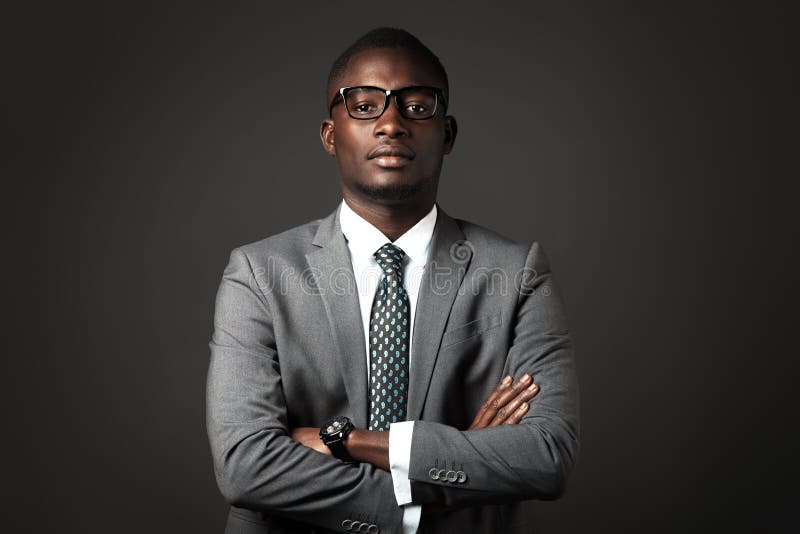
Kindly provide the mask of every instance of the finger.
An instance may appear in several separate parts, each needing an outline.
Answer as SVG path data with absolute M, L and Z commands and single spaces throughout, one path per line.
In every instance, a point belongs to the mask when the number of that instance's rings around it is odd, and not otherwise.
M 487 412 L 490 411 L 497 406 L 496 400 L 497 400 L 502 392 L 510 386 L 512 378 L 509 374 L 500 381 L 500 382 L 481 405 L 469 429 L 479 428 L 484 425 L 484 420 L 491 419 L 492 415 L 487 418 Z
M 513 415 L 518 408 L 523 404 L 527 404 L 527 401 L 530 400 L 537 391 L 537 385 L 531 385 L 531 386 L 520 391 L 517 396 L 512 399 L 500 408 L 494 418 L 490 421 L 489 426 L 494 426 L 505 423 L 508 418 Z
M 523 390 L 532 384 L 532 376 L 526 372 L 520 379 L 512 384 L 512 386 L 504 391 L 497 400 L 498 408 L 505 406 L 515 398 Z
M 499 409 L 497 414 L 487 426 L 495 426 L 506 423 L 510 419 L 519 415 L 520 420 L 525 411 L 521 415 L 517 413 L 521 406 L 528 406 L 528 401 L 534 397 L 539 392 L 538 385 L 533 384 L 519 392 L 517 396 Z
M 518 424 L 527 412 L 529 408 L 529 404 L 526 402 L 520 405 L 503 424 Z
M 509 388 L 512 383 L 512 376 L 506 375 L 490 394 L 481 406 L 476 415 L 469 429 L 480 428 L 493 418 L 499 405 L 497 400 L 503 392 Z
M 511 384 L 510 387 L 505 385 L 509 383 L 509 377 L 506 377 L 500 387 L 496 388 L 494 392 L 488 397 L 469 429 L 480 428 L 484 428 L 491 425 L 491 423 L 497 415 L 500 410 L 503 410 L 510 400 L 516 397 L 521 390 L 532 380 L 529 374 L 526 373 L 521 379 Z

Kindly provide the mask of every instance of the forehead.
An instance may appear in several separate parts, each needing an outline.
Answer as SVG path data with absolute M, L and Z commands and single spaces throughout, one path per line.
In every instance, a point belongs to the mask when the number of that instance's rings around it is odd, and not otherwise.
M 407 48 L 387 47 L 381 47 L 364 50 L 352 56 L 349 61 L 345 72 L 339 81 L 340 86 L 372 85 L 388 89 L 395 89 L 415 85 L 422 85 L 442 88 L 443 83 L 431 64 L 430 60 L 418 52 Z M 334 93 L 339 87 L 334 87 L 330 90 Z

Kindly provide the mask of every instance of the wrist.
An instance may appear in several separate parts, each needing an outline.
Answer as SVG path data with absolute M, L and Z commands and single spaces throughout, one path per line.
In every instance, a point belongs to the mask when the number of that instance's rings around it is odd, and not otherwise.
M 351 457 L 346 446 L 347 441 L 354 428 L 352 422 L 348 417 L 342 416 L 337 416 L 324 423 L 319 431 L 319 436 L 324 444 L 333 456 L 347 463 L 352 463 L 356 460 Z
M 365 437 L 365 433 L 369 433 L 369 430 L 354 428 L 349 434 L 344 443 L 346 449 L 352 458 L 358 461 L 362 461 L 360 453 L 363 453 L 363 446 Z
M 349 434 L 346 446 L 348 452 L 356 461 L 361 462 L 370 463 L 383 470 L 389 471 L 389 431 L 372 431 L 365 429 L 353 429 Z

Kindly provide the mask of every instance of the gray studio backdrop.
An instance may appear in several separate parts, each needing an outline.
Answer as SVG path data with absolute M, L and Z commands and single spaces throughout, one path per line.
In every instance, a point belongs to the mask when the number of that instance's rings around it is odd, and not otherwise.
M 327 71 L 338 52 L 375 25 L 394 25 L 413 31 L 441 57 L 451 79 L 451 107 L 461 126 L 455 149 L 445 160 L 438 201 L 451 215 L 477 222 L 518 240 L 539 240 L 547 251 L 565 298 L 576 347 L 582 398 L 582 452 L 565 498 L 539 505 L 540 519 L 531 529 L 540 533 L 774 531 L 791 522 L 789 503 L 797 503 L 797 435 L 791 410 L 796 365 L 792 355 L 788 272 L 796 265 L 787 168 L 780 159 L 789 153 L 782 105 L 788 101 L 788 16 L 779 9 L 633 3 L 481 3 L 475 6 L 389 2 L 276 6 L 265 2 L 205 9 L 131 3 L 65 5 L 11 13 L 8 23 L 18 29 L 11 66 L 20 104 L 9 106 L 16 138 L 26 145 L 10 155 L 18 165 L 9 245 L 15 315 L 8 362 L 7 474 L 5 532 L 222 532 L 227 508 L 215 486 L 204 424 L 204 394 L 215 292 L 231 248 L 328 214 L 340 200 L 335 162 L 324 154 L 318 137 Z

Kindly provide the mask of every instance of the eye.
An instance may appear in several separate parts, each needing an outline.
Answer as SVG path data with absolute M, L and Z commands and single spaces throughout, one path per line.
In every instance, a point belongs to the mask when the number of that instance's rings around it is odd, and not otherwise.
M 426 105 L 422 104 L 412 103 L 413 104 L 408 104 L 406 107 L 407 110 L 415 114 L 421 114 L 427 112 L 428 109 Z
M 430 118 L 436 108 L 436 94 L 433 89 L 424 87 L 409 87 L 402 91 L 400 98 L 404 115 L 408 118 L 415 119 L 421 119 Z
M 359 103 L 355 103 L 351 105 L 351 110 L 355 113 L 362 114 L 366 114 L 373 113 L 377 108 L 373 103 L 369 102 L 361 102 Z

